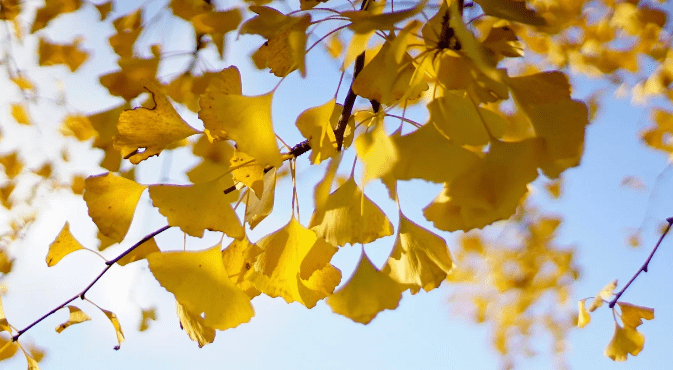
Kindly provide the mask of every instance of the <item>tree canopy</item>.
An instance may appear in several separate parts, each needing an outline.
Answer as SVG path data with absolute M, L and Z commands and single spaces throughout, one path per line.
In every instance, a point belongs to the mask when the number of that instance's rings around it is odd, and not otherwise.
M 200 348 L 214 341 L 217 333 L 255 320 L 255 297 L 268 296 L 313 309 L 322 300 L 336 314 L 366 326 L 384 310 L 395 310 L 403 299 L 450 284 L 452 301 L 469 306 L 470 320 L 490 325 L 493 345 L 507 367 L 533 350 L 534 327 L 545 328 L 556 354 L 563 354 L 569 329 L 588 325 L 595 310 L 614 317 L 614 337 L 605 339 L 605 355 L 618 362 L 639 354 L 644 347 L 643 320 L 654 320 L 654 309 L 621 300 L 622 294 L 647 267 L 673 222 L 667 219 L 658 242 L 639 270 L 625 273 L 626 284 L 609 283 L 594 296 L 572 304 L 568 294 L 580 276 L 575 249 L 557 241 L 562 218 L 534 199 L 535 184 L 543 184 L 548 200 L 562 198 L 564 173 L 582 164 L 587 128 L 600 110 L 608 87 L 645 106 L 653 121 L 638 140 L 663 154 L 671 154 L 673 55 L 666 11 L 658 1 L 543 0 L 299 1 L 248 0 L 234 3 L 205 0 L 148 1 L 140 5 L 111 1 L 96 4 L 79 0 L 45 0 L 44 4 L 0 0 L 0 19 L 5 26 L 1 48 L 4 86 L 0 149 L 3 237 L 0 246 L 0 280 L 9 281 L 16 262 L 35 256 L 28 248 L 46 251 L 46 269 L 85 251 L 102 258 L 93 279 L 81 276 L 82 290 L 64 295 L 59 305 L 40 307 L 45 315 L 25 324 L 0 311 L 0 362 L 22 352 L 33 370 L 45 353 L 38 345 L 22 345 L 25 332 L 67 308 L 70 317 L 55 329 L 59 333 L 101 311 L 115 330 L 118 350 L 132 326 L 89 296 L 109 270 L 141 264 L 150 270 L 142 279 L 154 279 L 176 299 L 178 325 Z M 64 215 L 48 246 L 27 245 L 26 237 L 42 231 L 33 225 L 54 218 L 43 204 L 62 196 L 92 222 Z M 354 248 L 361 252 L 354 269 L 344 271 L 335 260 L 341 251 Z M 150 329 L 157 312 L 173 308 L 141 307 L 140 332 Z M 599 81 L 606 89 L 592 89 L 580 100 L 572 89 L 577 81 Z M 438 192 L 425 206 L 412 200 L 420 188 Z M 3 304 L 25 306 L 33 297 L 14 297 Z M 388 243 L 383 252 L 364 248 L 377 240 Z M 273 216 L 284 220 L 278 230 L 265 226 Z M 627 237 L 633 246 L 641 244 L 637 231 Z M 636 188 L 640 180 L 630 177 L 624 184 Z M 548 301 L 556 302 L 550 309 L 539 309 Z

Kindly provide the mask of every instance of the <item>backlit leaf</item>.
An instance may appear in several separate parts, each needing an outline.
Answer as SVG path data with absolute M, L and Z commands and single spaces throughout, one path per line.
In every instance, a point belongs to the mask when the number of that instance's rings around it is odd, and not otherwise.
M 283 77 L 298 68 L 303 78 L 306 74 L 305 59 L 306 38 L 306 29 L 311 23 L 311 18 L 309 14 L 306 14 L 301 17 L 291 17 L 293 21 L 290 25 L 286 25 L 280 32 L 276 33 L 255 52 L 252 57 L 256 67 L 260 69 L 268 67 L 271 73 L 279 77 Z
M 1 297 L 0 298 L 0 332 L 5 331 L 11 334 L 12 333 L 11 328 L 6 318 L 3 307 Z
M 379 178 L 390 173 L 399 157 L 399 155 L 390 136 L 385 132 L 382 119 L 377 116 L 376 120 L 378 122 L 372 131 L 366 133 L 359 136 L 355 141 L 355 145 L 358 157 L 364 164 L 364 181 L 365 183 L 373 179 Z
M 241 12 L 237 9 L 231 9 L 233 10 L 221 11 L 216 11 L 206 12 L 193 16 L 190 20 L 197 34 L 208 34 L 217 48 L 221 58 L 224 58 L 224 37 L 226 33 L 237 29 L 242 19 Z
M 263 251 L 258 246 L 252 243 L 245 237 L 239 240 L 233 240 L 222 252 L 222 260 L 231 280 L 251 298 L 260 294 L 260 291 L 256 289 L 252 283 L 245 278 L 245 274 L 251 269 L 257 257 Z
M 124 266 L 130 263 L 138 261 L 146 258 L 150 254 L 156 252 L 160 252 L 160 249 L 158 247 L 154 238 L 151 238 L 143 243 L 128 254 L 126 255 L 117 262 L 119 265 Z
M 239 167 L 232 171 L 234 181 L 241 182 L 254 191 L 255 196 L 259 199 L 262 198 L 264 190 L 264 167 L 255 163 L 253 158 L 242 152 L 236 152 L 230 161 L 230 167 Z
M 38 9 L 35 16 L 31 30 L 31 34 L 47 26 L 50 21 L 62 14 L 76 11 L 80 8 L 82 1 L 80 0 L 45 0 L 44 6 Z
M 160 58 L 160 48 L 156 45 L 152 47 L 153 57 L 145 59 L 143 58 L 121 58 L 118 62 L 121 70 L 104 75 L 99 78 L 101 85 L 105 86 L 109 91 L 111 95 L 119 96 L 128 101 L 147 91 L 145 86 L 148 81 L 153 81 L 155 78 Z
M 203 324 L 214 329 L 223 330 L 235 327 L 250 320 L 254 314 L 250 299 L 244 291 L 237 287 L 229 277 L 223 262 L 219 245 L 203 251 L 185 251 L 154 253 L 147 257 L 150 269 L 161 285 L 170 292 L 174 294 L 179 303 L 193 314 L 204 318 Z
M 192 340 L 197 342 L 200 348 L 207 344 L 211 343 L 214 341 L 216 333 L 214 328 L 206 326 L 204 318 L 199 315 L 194 314 L 189 311 L 182 305 L 176 301 L 177 311 L 178 319 L 179 317 L 180 326 L 188 335 Z
M 613 292 L 617 285 L 617 278 L 602 288 L 600 292 L 595 296 L 591 304 L 588 309 L 589 312 L 592 312 L 603 305 L 603 300 L 609 300 L 613 293 Z
M 626 361 L 629 353 L 634 356 L 638 355 L 643 348 L 645 339 L 644 335 L 639 332 L 634 328 L 630 327 L 622 327 L 615 323 L 615 332 L 610 342 L 604 352 L 605 355 L 615 361 Z
M 16 104 L 11 104 L 11 114 L 14 119 L 15 119 L 17 123 L 24 125 L 30 125 L 31 123 L 30 118 L 29 120 L 28 114 L 25 107 L 21 104 L 18 104 L 14 103 Z
M 332 157 L 337 154 L 336 145 L 336 138 L 334 134 L 333 128 L 338 120 L 340 114 L 334 114 L 335 111 L 341 111 L 342 107 L 336 104 L 335 98 L 322 105 L 307 109 L 300 114 L 296 121 L 296 125 L 304 137 L 309 140 L 311 151 L 310 157 L 313 164 L 317 164 L 326 159 Z
M 581 300 L 579 300 L 578 303 L 579 312 L 577 326 L 580 328 L 582 328 L 588 324 L 591 320 L 591 318 L 585 306 L 585 299 Z
M 244 221 L 248 223 L 251 230 L 253 229 L 272 212 L 274 204 L 276 181 L 276 168 L 273 168 L 265 174 L 263 178 L 264 188 L 261 198 L 256 195 L 249 192 L 246 193 L 243 200 L 246 206 Z
M 110 311 L 104 309 L 100 309 L 106 316 L 110 321 L 115 331 L 118 344 L 118 345 L 114 347 L 115 351 L 119 349 L 121 344 L 125 339 L 122 330 L 121 326 L 117 317 L 116 314 Z
M 55 332 L 60 333 L 68 327 L 72 325 L 91 320 L 89 316 L 76 306 L 68 305 L 69 313 L 69 319 L 65 322 L 56 327 Z
M 638 306 L 623 302 L 617 302 L 621 310 L 621 314 L 620 317 L 624 326 L 635 329 L 642 324 L 642 319 L 649 320 L 654 319 L 654 309 L 646 307 Z
M 47 41 L 43 38 L 40 38 L 39 43 L 39 66 L 49 66 L 59 64 L 64 64 L 68 66 L 71 72 L 76 71 L 79 67 L 88 57 L 88 53 L 80 49 L 79 44 L 82 40 L 78 38 L 71 44 L 54 44 Z
M 69 228 L 69 223 L 66 222 L 61 231 L 54 241 L 50 245 L 46 260 L 47 265 L 51 267 L 58 263 L 63 257 L 73 252 L 85 248 L 71 235 Z
M 156 321 L 157 319 L 156 312 L 156 308 L 153 307 L 149 309 L 145 309 L 141 310 L 141 321 L 138 329 L 140 332 L 145 331 L 149 329 L 150 321 Z
M 527 8 L 525 1 L 511 0 L 475 0 L 475 2 L 479 4 L 486 15 L 494 16 L 500 18 L 537 26 L 542 26 L 546 24 L 546 20 L 535 13 L 535 12 Z

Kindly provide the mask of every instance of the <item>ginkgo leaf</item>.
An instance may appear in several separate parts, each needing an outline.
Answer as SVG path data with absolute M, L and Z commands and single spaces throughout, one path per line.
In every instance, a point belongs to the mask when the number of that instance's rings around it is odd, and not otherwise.
M 639 332 L 634 328 L 628 327 L 622 327 L 615 323 L 615 332 L 610 342 L 604 352 L 605 355 L 615 361 L 626 361 L 629 354 L 636 356 L 641 352 L 644 346 L 645 339 L 644 335 Z
M 12 340 L 11 337 L 8 338 L 4 336 L 0 336 L 0 361 L 8 359 L 12 357 L 17 353 L 18 347 L 17 343 Z M 3 13 L 0 13 L 0 17 L 1 15 Z
M 518 38 L 514 30 L 507 25 L 497 27 L 491 27 L 487 36 L 483 41 L 484 46 L 494 53 L 507 57 L 524 57 L 524 45 Z
M 45 0 L 45 5 L 37 10 L 31 29 L 31 34 L 47 26 L 49 22 L 61 14 L 73 12 L 79 9 L 82 3 L 82 0 Z
M 534 138 L 518 142 L 510 142 L 492 141 L 489 151 L 479 165 L 464 173 L 452 181 L 445 184 L 444 189 L 436 199 L 424 209 L 424 215 L 436 228 L 447 231 L 462 230 L 466 231 L 475 228 L 481 228 L 498 220 L 506 219 L 514 214 L 518 205 L 527 193 L 527 185 L 538 177 L 537 171 L 539 154 L 541 150 L 541 144 L 538 139 Z
M 399 217 L 400 221 L 397 238 L 390 256 L 381 271 L 415 294 L 422 288 L 427 291 L 437 288 L 454 267 L 447 245 L 443 238 L 416 224 L 408 219 L 400 210 Z
M 392 139 L 384 130 L 383 120 L 377 116 L 376 120 L 378 121 L 372 131 L 366 133 L 359 136 L 355 141 L 355 145 L 357 153 L 358 159 L 362 161 L 364 165 L 364 175 L 363 182 L 366 183 L 373 179 L 379 178 L 391 172 L 399 157 L 396 148 Z
M 642 319 L 649 320 L 654 319 L 654 309 L 646 307 L 633 305 L 629 303 L 621 302 L 617 302 L 621 310 L 621 314 L 620 317 L 625 328 L 626 327 L 635 329 L 642 324 Z
M 169 225 L 180 227 L 183 232 L 195 237 L 202 237 L 205 230 L 220 231 L 234 238 L 239 239 L 245 235 L 245 231 L 230 204 L 230 195 L 226 195 L 222 192 L 233 184 L 230 178 L 226 175 L 208 182 L 185 186 L 181 185 L 154 185 L 150 186 L 149 192 L 154 206 L 158 208 L 160 213 L 168 218 Z
M 15 84 L 22 90 L 34 90 L 34 84 L 25 76 L 19 74 L 9 78 Z
M 334 278 L 335 272 L 328 268 L 322 273 L 314 275 L 318 270 L 324 269 L 337 249 L 320 238 L 312 231 L 301 225 L 293 216 L 289 223 L 275 232 L 268 235 L 257 242 L 257 246 L 262 249 L 251 269 L 247 273 L 245 278 L 253 283 L 258 290 L 272 297 L 281 297 L 288 303 L 296 301 L 310 308 L 314 307 L 318 300 L 330 295 L 340 280 L 340 272 L 338 279 Z
M 535 26 L 541 26 L 546 25 L 545 19 L 538 15 L 533 10 L 527 9 L 525 1 L 509 0 L 475 0 L 475 2 L 479 4 L 484 12 L 484 14 Z
M 366 34 L 378 30 L 382 31 L 395 29 L 395 24 L 411 17 L 423 10 L 427 0 L 421 1 L 412 8 L 406 10 L 380 14 L 381 7 L 377 6 L 373 6 L 371 10 L 347 11 L 341 12 L 341 15 L 347 18 L 351 21 L 349 28 L 354 32 L 358 34 Z
M 336 146 L 336 139 L 333 128 L 337 122 L 340 114 L 335 115 L 334 112 L 342 110 L 341 106 L 336 104 L 335 98 L 322 105 L 307 109 L 300 114 L 296 121 L 296 126 L 304 137 L 309 140 L 311 151 L 310 157 L 312 163 L 317 164 L 328 158 L 334 157 L 337 153 Z
M 134 45 L 143 30 L 142 23 L 142 7 L 135 11 L 114 20 L 113 24 L 117 33 L 109 37 L 108 41 L 114 52 L 123 59 L 132 59 L 134 54 Z
M 1 296 L 0 299 L 0 332 L 5 331 L 6 331 L 11 334 L 12 330 L 9 324 L 5 315 L 4 310 L 2 303 Z
M 87 116 L 79 115 L 67 115 L 64 119 L 61 127 L 59 131 L 65 136 L 72 136 L 76 137 L 80 141 L 85 141 L 97 136 L 98 132 L 92 126 L 91 122 Z
M 149 327 L 151 321 L 157 321 L 156 308 L 154 307 L 147 309 L 142 309 L 141 312 L 141 319 L 138 330 L 141 332 L 145 331 L 150 328 Z
M 545 143 L 545 149 L 540 167 L 549 178 L 557 178 L 565 169 L 579 165 L 584 145 L 585 127 L 588 123 L 588 110 L 585 104 L 570 97 L 570 86 L 567 78 L 562 72 L 547 72 L 525 76 L 509 78 L 508 82 L 517 105 L 527 116 L 535 131 L 536 136 L 543 139 Z
M 64 64 L 68 66 L 71 72 L 76 71 L 79 67 L 88 57 L 88 53 L 79 49 L 79 45 L 82 40 L 80 38 L 76 38 L 72 44 L 54 44 L 47 41 L 43 38 L 39 38 L 39 66 L 49 66 L 59 64 Z
M 309 226 L 315 233 L 333 245 L 342 246 L 349 244 L 354 245 L 358 243 L 363 244 L 369 243 L 379 238 L 393 234 L 393 226 L 381 209 L 361 192 L 352 176 L 334 192 L 328 196 L 325 202 L 320 208 L 316 208 Z
M 580 328 L 582 328 L 588 324 L 591 320 L 591 318 L 585 306 L 585 299 L 583 299 L 578 301 L 578 307 L 579 311 L 577 325 Z
M 19 345 L 19 346 L 22 350 L 26 358 L 28 366 L 28 370 L 40 370 L 38 364 L 38 362 L 26 351 Z
M 10 20 L 14 21 L 17 16 L 21 13 L 22 7 L 25 4 L 19 0 L 4 0 L 3 3 L 2 9 L 0 9 L 0 20 Z M 13 346 L 15 353 L 16 351 L 16 346 Z
M 50 244 L 48 253 L 46 257 L 46 262 L 49 267 L 53 266 L 59 262 L 65 256 L 73 252 L 85 248 L 71 235 L 69 228 L 69 223 L 66 221 L 61 231 L 54 241 Z
M 285 27 L 281 32 L 276 34 L 261 46 L 252 56 L 255 66 L 260 69 L 268 67 L 271 73 L 279 77 L 283 77 L 298 68 L 303 78 L 306 74 L 305 59 L 306 50 L 306 30 L 311 23 L 311 18 L 309 14 L 305 14 L 300 18 L 291 17 L 296 20 L 291 26 Z
M 222 259 L 219 245 L 202 251 L 185 251 L 154 253 L 147 257 L 150 269 L 155 277 L 164 288 L 175 295 L 177 301 L 193 314 L 204 317 L 203 325 L 222 330 L 235 327 L 250 320 L 254 314 L 250 299 L 244 291 L 237 287 L 229 277 Z
M 237 8 L 225 11 L 216 11 L 206 12 L 193 16 L 190 20 L 197 34 L 208 34 L 217 48 L 221 58 L 224 58 L 224 35 L 229 32 L 237 29 L 242 19 L 241 13 Z
M 13 152 L 0 156 L 0 163 L 4 168 L 4 172 L 6 176 L 10 179 L 14 178 L 21 173 L 23 167 L 23 163 L 19 157 L 17 152 L 13 150 Z
M 617 285 L 617 278 L 602 288 L 600 292 L 595 296 L 591 304 L 588 309 L 589 312 L 592 312 L 603 305 L 603 301 L 608 299 L 612 296 L 613 292 Z
M 182 305 L 176 301 L 177 311 L 178 319 L 179 317 L 180 326 L 188 335 L 192 340 L 197 342 L 200 348 L 207 344 L 211 343 L 214 341 L 216 333 L 215 329 L 204 324 L 204 318 L 199 315 L 193 314 Z
M 236 152 L 230 161 L 230 168 L 239 167 L 232 171 L 234 181 L 241 182 L 254 191 L 254 193 L 258 199 L 262 198 L 264 190 L 264 167 L 255 163 L 253 158 L 242 152 Z
M 161 51 L 159 45 L 152 45 L 153 58 L 122 58 L 117 62 L 122 70 L 105 74 L 99 78 L 101 85 L 106 87 L 111 95 L 119 96 L 128 101 L 135 98 L 140 94 L 146 92 L 146 81 L 154 81 L 161 56 Z
M 160 249 L 158 247 L 154 238 L 151 238 L 140 245 L 131 252 L 120 259 L 117 262 L 119 265 L 124 266 L 130 263 L 138 261 L 146 258 L 150 254 L 156 252 L 160 252 Z
M 117 242 L 121 241 L 127 233 L 134 215 L 137 204 L 142 193 L 146 187 L 135 182 L 110 173 L 106 173 L 100 175 L 88 177 L 85 181 L 85 191 L 83 196 L 88 208 L 88 213 L 102 234 Z
M 231 280 L 251 298 L 260 294 L 260 291 L 256 289 L 252 283 L 244 277 L 247 271 L 251 269 L 257 257 L 262 251 L 258 246 L 250 242 L 247 237 L 237 240 L 233 240 L 222 252 L 222 260 Z
M 256 195 L 249 192 L 246 193 L 243 200 L 246 206 L 244 222 L 247 222 L 251 230 L 253 229 L 272 212 L 274 204 L 276 181 L 276 168 L 273 168 L 264 174 L 263 181 L 264 187 L 261 198 Z
M 100 15 L 100 19 L 101 21 L 105 20 L 110 13 L 113 9 L 113 0 L 112 2 L 111 0 L 104 3 L 95 5 L 95 6 L 98 11 Z
M 117 351 L 120 347 L 122 342 L 125 340 L 123 332 L 121 326 L 117 317 L 116 314 L 110 311 L 101 308 L 101 310 L 106 316 L 110 321 L 115 331 L 118 344 L 118 345 L 113 348 Z
M 158 86 L 147 81 L 145 88 L 150 92 L 155 103 L 154 108 L 150 109 L 141 107 L 125 111 L 121 113 L 117 127 L 119 132 L 113 139 L 115 148 L 121 150 L 123 158 L 129 158 L 134 165 L 151 156 L 159 154 L 167 145 L 183 139 L 199 132 L 187 124 L 175 110 L 165 95 L 160 91 Z M 140 152 L 140 148 L 145 150 Z
M 402 296 L 402 287 L 394 280 L 386 274 L 376 269 L 363 250 L 360 260 L 353 275 L 348 282 L 332 295 L 327 298 L 327 303 L 335 313 L 343 315 L 356 322 L 367 324 L 385 309 L 393 310 L 397 308 Z
M 179 17 L 187 21 L 189 21 L 194 17 L 200 14 L 209 12 L 213 10 L 213 5 L 207 1 L 199 0 L 171 0 L 169 7 L 175 16 Z
M 89 316 L 76 306 L 68 305 L 69 313 L 69 319 L 55 328 L 56 332 L 60 333 L 68 327 L 72 325 L 80 323 L 91 320 Z
M 271 121 L 271 104 L 273 96 L 273 91 L 264 95 L 250 97 L 241 95 L 240 73 L 236 67 L 230 67 L 212 80 L 200 100 L 199 118 L 203 121 L 206 132 L 210 137 L 220 139 L 231 139 L 236 141 L 238 150 L 242 151 L 256 159 L 258 164 L 262 166 L 271 165 L 275 167 L 279 166 L 282 160 Z
M 29 120 L 28 114 L 25 108 L 22 104 L 11 104 L 11 114 L 14 119 L 15 119 L 17 123 L 24 125 L 30 125 L 31 123 L 30 118 Z

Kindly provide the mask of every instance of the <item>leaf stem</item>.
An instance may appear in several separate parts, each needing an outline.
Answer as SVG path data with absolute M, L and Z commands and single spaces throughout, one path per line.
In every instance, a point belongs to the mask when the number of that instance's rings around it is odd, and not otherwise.
M 621 296 L 639 275 L 642 272 L 648 272 L 648 266 L 654 255 L 664 238 L 670 230 L 673 223 L 673 216 L 666 219 L 668 224 L 648 257 L 644 263 L 640 268 L 629 281 L 615 296 L 609 303 L 609 307 L 613 308 Z
M 113 260 L 105 262 L 106 266 L 96 278 L 84 289 L 79 293 L 75 295 L 50 311 L 24 328 L 20 330 L 12 337 L 12 341 L 16 342 L 20 336 L 34 326 L 72 302 L 78 298 L 86 301 L 85 295 L 116 262 L 150 239 L 171 227 L 170 225 L 167 225 L 145 236 L 131 247 L 115 258 Z

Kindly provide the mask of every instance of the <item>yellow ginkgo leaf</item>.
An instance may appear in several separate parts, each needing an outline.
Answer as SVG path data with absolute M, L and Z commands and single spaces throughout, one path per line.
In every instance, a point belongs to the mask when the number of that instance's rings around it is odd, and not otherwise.
M 526 76 L 509 78 L 508 82 L 517 105 L 527 116 L 535 131 L 536 136 L 544 140 L 545 146 L 540 167 L 549 178 L 558 178 L 565 169 L 579 165 L 580 159 L 583 151 L 585 127 L 588 123 L 588 109 L 585 103 L 570 98 L 570 87 L 567 77 L 561 72 L 547 72 Z
M 150 254 L 156 252 L 160 252 L 160 249 L 158 247 L 154 238 L 151 238 L 140 245 L 131 252 L 120 259 L 117 262 L 119 265 L 124 266 L 130 263 L 138 261 L 146 258 Z
M 646 307 L 633 305 L 629 303 L 621 302 L 617 302 L 621 310 L 621 314 L 620 317 L 625 328 L 626 327 L 635 329 L 642 324 L 642 319 L 649 320 L 654 319 L 654 309 Z
M 264 194 L 264 167 L 255 163 L 254 159 L 245 153 L 238 151 L 233 156 L 230 161 L 230 168 L 239 167 L 232 171 L 233 177 L 235 181 L 244 183 L 248 188 L 252 189 L 255 195 L 260 200 Z
M 18 344 L 11 339 L 11 337 L 0 336 L 0 361 L 8 359 L 14 356 L 18 349 Z
M 115 29 L 117 33 L 110 36 L 108 40 L 115 53 L 123 59 L 132 59 L 134 54 L 134 44 L 142 31 L 143 31 L 142 22 L 142 6 L 135 11 L 114 20 L 113 23 Z
M 209 12 L 213 10 L 213 5 L 207 1 L 199 0 L 171 0 L 169 7 L 172 11 L 174 15 L 183 19 L 189 21 L 194 17 L 200 14 Z
M 149 192 L 154 206 L 158 208 L 160 213 L 168 218 L 169 225 L 180 227 L 183 232 L 195 237 L 202 237 L 205 230 L 220 231 L 234 238 L 239 239 L 245 235 L 244 229 L 230 205 L 230 194 L 224 195 L 223 190 L 233 185 L 230 177 L 226 175 L 208 182 L 185 186 L 181 185 L 154 185 L 150 186 Z
M 141 107 L 125 111 L 121 113 L 117 127 L 119 133 L 113 137 L 114 147 L 122 152 L 122 156 L 129 159 L 134 165 L 151 156 L 157 155 L 168 145 L 199 132 L 187 124 L 175 110 L 169 101 L 156 84 L 147 81 L 145 87 L 152 95 L 155 105 L 152 109 Z
M 110 13 L 113 9 L 113 0 L 112 2 L 111 0 L 104 3 L 96 5 L 95 6 L 98 11 L 100 15 L 100 19 L 101 21 L 105 20 Z
M 615 361 L 626 361 L 628 357 L 628 354 L 635 356 L 639 354 L 643 348 L 645 339 L 644 335 L 639 332 L 634 328 L 628 327 L 622 327 L 615 323 L 615 332 L 610 342 L 604 352 L 605 355 Z
M 176 301 L 178 319 L 179 317 L 180 326 L 188 335 L 192 340 L 197 342 L 200 348 L 207 344 L 211 343 L 215 340 L 216 333 L 215 329 L 204 324 L 204 318 L 199 315 L 193 314 L 182 305 Z
M 85 181 L 85 192 L 83 196 L 88 208 L 88 213 L 102 234 L 117 242 L 121 241 L 127 233 L 134 215 L 137 204 L 142 193 L 146 187 L 135 182 L 110 173 L 88 177 Z
M 305 59 L 306 50 L 306 30 L 311 23 L 311 18 L 309 14 L 305 14 L 300 17 L 291 17 L 293 22 L 282 29 L 282 31 L 277 33 L 262 45 L 252 56 L 255 66 L 260 69 L 268 67 L 271 73 L 279 77 L 283 77 L 298 68 L 303 78 L 306 74 Z
M 240 240 L 233 240 L 222 252 L 222 259 L 231 280 L 251 298 L 260 294 L 260 291 L 256 289 L 252 283 L 244 277 L 247 271 L 251 269 L 257 257 L 262 251 L 258 246 L 250 242 L 246 236 Z
M 276 174 L 276 169 L 272 168 L 263 176 L 264 189 L 261 198 L 249 191 L 245 195 L 243 200 L 246 206 L 244 221 L 248 223 L 251 230 L 253 229 L 272 212 L 275 198 Z
M 595 296 L 591 304 L 588 309 L 589 312 L 592 312 L 603 305 L 603 301 L 608 299 L 612 296 L 613 292 L 617 285 L 617 278 L 602 288 L 600 292 Z
M 158 45 L 152 46 L 153 58 L 134 58 L 130 57 L 122 58 L 118 61 L 121 70 L 104 75 L 99 78 L 101 85 L 106 87 L 111 95 L 119 96 L 128 101 L 137 97 L 138 95 L 147 91 L 145 87 L 147 81 L 151 81 L 155 79 L 158 66 L 161 55 L 161 51 Z
M 142 309 L 141 312 L 141 319 L 138 330 L 141 332 L 146 330 L 149 329 L 150 321 L 157 321 L 156 308 L 154 307 L 147 309 Z
M 212 138 L 223 139 L 231 139 L 237 142 L 237 149 L 255 158 L 260 166 L 271 165 L 275 167 L 279 166 L 282 160 L 271 121 L 271 106 L 273 91 L 264 95 L 250 97 L 240 95 L 241 91 L 240 74 L 235 66 L 222 71 L 217 77 L 213 78 L 205 92 L 201 95 L 199 117 L 204 123 L 207 135 Z
M 222 59 L 224 56 L 224 35 L 229 32 L 237 29 L 242 19 L 241 13 L 237 8 L 225 11 L 214 11 L 206 12 L 193 16 L 190 20 L 197 34 L 209 34 Z
M 287 27 L 291 26 L 296 22 L 297 18 L 286 15 L 273 8 L 265 6 L 252 5 L 248 8 L 257 15 L 243 23 L 240 29 L 240 34 L 257 34 L 267 39 L 269 39 L 280 32 Z
M 26 77 L 22 75 L 19 74 L 14 77 L 10 77 L 10 80 L 15 84 L 22 90 L 34 90 L 34 84 Z
M 11 113 L 12 117 L 16 120 L 17 123 L 24 125 L 29 125 L 31 124 L 31 120 L 30 120 L 27 112 L 25 107 L 21 104 L 19 104 L 13 103 L 15 104 L 11 104 Z
M 82 0 L 45 0 L 44 6 L 38 9 L 37 10 L 31 29 L 31 34 L 47 26 L 49 22 L 61 14 L 73 12 L 79 9 L 82 3 Z
M 546 25 L 545 19 L 538 15 L 532 10 L 528 9 L 525 2 L 513 0 L 475 0 L 481 7 L 485 15 L 487 15 L 536 26 L 541 26 Z
M 28 366 L 27 370 L 40 370 L 38 364 L 38 362 L 26 351 L 19 345 L 19 346 L 22 350 L 26 358 Z
M 437 288 L 447 276 L 454 266 L 448 247 L 444 239 L 411 221 L 400 211 L 399 216 L 400 224 L 398 230 L 398 235 L 391 254 L 382 270 L 384 274 L 388 275 L 404 287 L 410 289 L 414 295 L 422 288 L 427 291 Z
M 0 163 L 4 168 L 4 172 L 6 176 L 10 179 L 12 179 L 21 173 L 23 167 L 23 163 L 19 157 L 18 158 L 18 153 L 16 151 L 0 156 Z
M 59 131 L 65 136 L 72 136 L 76 137 L 80 141 L 85 141 L 97 136 L 98 132 L 94 129 L 90 120 L 87 116 L 81 115 L 67 115 L 65 118 Z
M 76 71 L 79 67 L 88 57 L 88 53 L 80 49 L 79 44 L 82 40 L 78 38 L 71 44 L 54 44 L 47 41 L 43 38 L 39 38 L 39 66 L 49 66 L 59 64 L 64 64 L 68 66 L 71 72 Z
M 246 293 L 235 285 L 231 279 L 224 265 L 219 245 L 202 251 L 186 251 L 153 253 L 147 257 L 150 269 L 161 285 L 170 292 L 174 294 L 178 302 L 193 314 L 204 318 L 203 324 L 214 329 L 223 330 L 235 327 L 250 320 L 254 314 L 250 299 Z
M 272 297 L 281 297 L 287 302 L 299 302 L 309 308 L 314 307 L 318 300 L 323 298 L 330 294 L 339 282 L 332 286 L 334 273 L 325 269 L 324 276 L 320 274 L 316 276 L 312 284 L 307 285 L 314 273 L 326 266 L 337 249 L 320 238 L 312 231 L 301 225 L 293 216 L 289 223 L 282 228 L 258 241 L 257 246 L 262 249 L 251 269 L 246 274 L 245 278 L 253 283 L 258 290 Z M 322 283 L 330 283 L 326 287 Z
M 582 328 L 588 324 L 591 320 L 591 318 L 585 306 L 585 303 L 586 299 L 583 299 L 578 301 L 578 309 L 579 311 L 577 325 L 580 328 Z
M 60 333 L 68 327 L 72 325 L 91 320 L 89 316 L 76 306 L 68 305 L 69 313 L 70 311 L 69 319 L 55 328 L 56 332 Z
M 13 332 L 10 330 L 12 330 L 6 318 L 3 307 L 1 297 L 0 298 L 0 332 L 5 331 L 9 333 Z
M 363 182 L 366 183 L 371 180 L 381 177 L 391 172 L 399 158 L 396 148 L 392 139 L 384 130 L 383 120 L 377 115 L 376 121 L 378 121 L 372 131 L 360 135 L 355 141 L 355 145 L 357 153 L 358 159 L 362 161 L 364 165 L 364 175 Z
M 314 212 L 309 227 L 319 236 L 334 245 L 339 246 L 369 243 L 379 238 L 393 234 L 393 226 L 381 209 L 361 192 L 352 176 L 334 192 L 330 194 L 324 204 Z
M 378 30 L 395 30 L 395 24 L 411 17 L 423 10 L 427 0 L 421 1 L 412 8 L 406 10 L 380 14 L 382 6 L 370 5 L 370 9 L 355 11 L 347 11 L 341 12 L 341 15 L 347 18 L 352 22 L 349 28 L 354 32 L 358 34 L 366 34 Z
M 101 308 L 101 310 L 106 316 L 110 321 L 113 326 L 115 331 L 118 344 L 118 345 L 113 348 L 117 351 L 120 347 L 122 342 L 125 340 L 123 332 L 121 326 L 117 317 L 116 314 L 110 311 Z
M 327 303 L 335 313 L 343 315 L 356 322 L 367 324 L 381 312 L 385 309 L 393 310 L 397 308 L 402 295 L 402 287 L 394 280 L 386 274 L 376 269 L 363 250 L 360 260 L 353 275 L 347 283 L 327 299 Z
M 313 164 L 317 164 L 328 158 L 331 158 L 337 154 L 336 145 L 336 138 L 334 134 L 333 128 L 338 120 L 338 115 L 333 114 L 335 110 L 341 110 L 341 107 L 335 103 L 335 98 L 322 105 L 307 109 L 299 115 L 296 121 L 296 125 L 304 137 L 309 140 L 311 151 L 310 157 Z
M 50 267 L 55 265 L 65 256 L 73 252 L 85 248 L 71 235 L 69 228 L 69 223 L 66 222 L 61 231 L 54 241 L 50 245 L 46 260 L 48 266 Z

